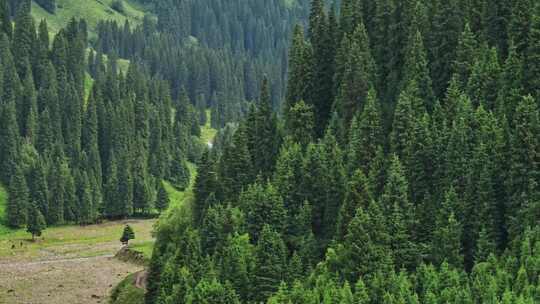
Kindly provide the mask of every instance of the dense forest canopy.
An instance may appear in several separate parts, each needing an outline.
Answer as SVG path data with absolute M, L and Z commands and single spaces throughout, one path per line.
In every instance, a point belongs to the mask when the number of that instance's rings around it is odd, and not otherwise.
M 312 0 L 308 27 L 296 26 L 289 51 L 287 88 L 280 114 L 273 112 L 273 76 L 263 79 L 256 102 L 238 124 L 228 125 L 219 133 L 215 147 L 205 151 L 199 162 L 192 205 L 162 218 L 150 268 L 146 303 L 536 303 L 540 301 L 540 127 L 539 123 L 540 3 L 524 0 L 506 1 L 342 0 L 339 6 L 326 6 L 322 0 Z
M 11 21 L 8 2 L 4 0 L 0 2 L 1 27 L 0 50 L 0 182 L 9 187 L 9 199 L 7 207 L 7 224 L 15 228 L 34 225 L 33 221 L 43 215 L 48 225 L 68 223 L 91 224 L 103 218 L 112 219 L 154 213 L 162 180 L 166 180 L 180 189 L 186 187 L 190 178 L 186 162 L 198 160 L 203 146 L 196 137 L 200 134 L 199 115 L 184 93 L 177 99 L 172 100 L 168 82 L 157 75 L 151 76 L 142 65 L 132 64 L 126 72 L 120 72 L 115 56 L 92 55 L 87 58 L 88 34 L 86 21 L 74 19 L 54 37 L 50 37 L 46 21 L 36 24 L 31 16 L 30 1 L 20 1 L 16 15 Z
M 200 303 L 339 304 L 540 303 L 540 2 L 532 0 L 342 0 L 331 4 L 321 0 L 140 0 L 151 12 L 138 25 L 104 20 L 96 28 L 96 37 L 89 38 L 87 22 L 74 19 L 53 38 L 45 21 L 32 20 L 30 0 L 0 0 L 0 182 L 8 188 L 7 225 L 38 235 L 45 225 L 96 223 L 101 220 L 154 215 L 166 209 L 169 201 L 163 181 L 183 190 L 194 179 L 193 200 L 166 212 L 159 220 L 156 243 L 148 271 L 145 304 Z M 201 126 L 207 122 L 210 109 L 212 126 L 220 130 L 211 147 L 200 141 Z M 54 13 L 55 1 L 39 0 L 37 4 Z M 191 176 L 187 162 L 197 163 L 197 176 Z M 120 58 L 131 61 L 127 69 L 120 68 Z M 114 9 L 122 11 L 122 1 L 114 2 Z
M 291 33 L 295 24 L 307 19 L 309 5 L 306 0 L 294 1 L 273 0 L 265 1 L 216 0 L 212 1 L 184 0 L 173 0 L 157 1 L 147 0 L 157 14 L 157 23 L 147 17 L 141 26 L 135 27 L 128 23 L 119 25 L 115 22 L 104 22 L 98 26 L 98 38 L 95 44 L 96 50 L 105 54 L 114 54 L 122 57 L 144 62 L 152 74 L 159 74 L 171 83 L 172 95 L 176 99 L 185 88 L 189 97 L 201 112 L 210 106 L 213 116 L 213 126 L 217 128 L 223 127 L 227 122 L 236 121 L 247 112 L 249 102 L 257 98 L 263 76 L 270 78 L 273 104 L 276 109 L 285 93 L 287 72 L 287 50 Z

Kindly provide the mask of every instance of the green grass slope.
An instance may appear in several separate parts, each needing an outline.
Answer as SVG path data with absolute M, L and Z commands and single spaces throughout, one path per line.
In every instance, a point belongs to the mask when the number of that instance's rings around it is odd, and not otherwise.
M 141 22 L 145 14 L 145 10 L 143 6 L 139 4 L 134 0 L 124 0 L 124 13 L 119 13 L 111 8 L 111 4 L 114 0 L 57 0 L 57 9 L 55 14 L 50 14 L 37 4 L 32 1 L 32 14 L 37 21 L 46 19 L 51 33 L 56 33 L 68 23 L 71 18 L 83 18 L 87 21 L 90 37 L 95 37 L 95 28 L 100 20 L 115 20 L 122 24 L 127 20 L 132 24 L 137 24 Z

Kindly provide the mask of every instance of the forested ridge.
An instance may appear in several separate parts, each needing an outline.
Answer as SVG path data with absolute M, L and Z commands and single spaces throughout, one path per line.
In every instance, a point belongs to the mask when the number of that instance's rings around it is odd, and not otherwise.
M 221 129 L 227 122 L 236 121 L 246 113 L 250 102 L 257 98 L 263 76 L 270 78 L 273 106 L 277 108 L 286 90 L 287 51 L 290 35 L 295 24 L 306 20 L 309 6 L 306 0 L 285 1 L 281 0 L 263 1 L 201 1 L 189 0 L 183 1 L 171 0 L 161 1 L 145 0 L 157 14 L 157 23 L 152 22 L 151 18 L 146 18 L 141 25 L 136 27 L 129 23 L 103 22 L 98 27 L 98 38 L 95 44 L 98 52 L 109 54 L 144 62 L 152 74 L 159 74 L 171 83 L 172 97 L 177 98 L 184 87 L 189 97 L 203 115 L 207 107 L 212 109 L 213 127 Z
M 540 2 L 533 0 L 343 0 L 332 3 L 322 0 L 139 0 L 149 13 L 138 25 L 102 20 L 90 38 L 87 21 L 73 19 L 53 37 L 45 20 L 33 20 L 30 0 L 0 0 L 0 183 L 7 188 L 6 225 L 35 233 L 46 225 L 92 224 L 102 220 L 157 215 L 168 207 L 164 180 L 181 191 L 193 181 L 193 199 L 164 213 L 158 221 L 155 244 L 147 275 L 145 304 L 200 303 L 339 304 L 540 303 Z M 210 146 L 200 141 L 201 125 L 208 123 L 208 109 L 218 134 Z M 53 14 L 57 8 L 54 0 L 34 1 Z M 110 7 L 121 14 L 124 3 L 117 0 Z M 197 164 L 197 176 L 190 176 L 189 162 Z M 130 60 L 129 68 L 120 68 L 119 59 Z
M 198 160 L 202 146 L 197 137 L 200 133 L 199 116 L 185 94 L 172 101 L 168 82 L 159 77 L 150 76 L 145 67 L 133 63 L 126 72 L 120 72 L 115 56 L 94 55 L 87 59 L 88 29 L 85 21 L 72 19 L 56 36 L 50 37 L 46 20 L 36 23 L 31 16 L 29 0 L 18 3 L 16 15 L 11 20 L 8 1 L 0 1 L 1 28 L 0 47 L 0 173 L 0 182 L 8 187 L 9 197 L 6 208 L 6 225 L 15 228 L 34 226 L 43 217 L 49 226 L 67 223 L 92 224 L 104 218 L 115 219 L 138 215 L 147 216 L 165 208 L 156 194 L 163 188 L 162 179 L 181 189 L 187 186 L 190 179 L 187 161 Z
M 161 219 L 149 272 L 146 303 L 536 303 L 540 302 L 540 175 L 539 74 L 540 3 L 526 0 L 500 1 L 342 0 L 339 7 L 325 5 L 322 0 L 312 0 L 308 27 L 296 26 L 289 51 L 288 82 L 280 113 L 272 112 L 275 95 L 271 76 L 262 80 L 257 101 L 240 121 L 222 128 L 212 149 L 207 149 L 200 160 L 192 204 Z

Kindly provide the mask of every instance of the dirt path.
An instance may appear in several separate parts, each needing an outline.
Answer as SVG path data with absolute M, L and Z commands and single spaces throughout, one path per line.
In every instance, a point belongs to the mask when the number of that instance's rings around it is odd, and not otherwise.
M 25 243 L 24 239 L 11 238 L 7 241 L 0 239 L 0 259 L 0 304 L 94 304 L 99 303 L 106 304 L 112 288 L 131 273 L 140 273 L 136 276 L 138 286 L 144 287 L 145 277 L 142 266 L 121 261 L 113 256 L 121 247 L 118 238 L 125 223 L 110 223 L 88 227 L 69 227 L 53 229 L 48 232 L 46 241 L 39 243 Z M 153 220 L 129 223 L 136 227 L 138 241 L 145 242 L 152 239 L 150 233 Z M 22 241 L 24 245 L 12 252 L 10 245 L 13 239 L 16 244 Z
M 74 303 L 82 304 L 91 303 L 107 303 L 107 298 L 111 289 L 127 275 L 142 270 L 141 266 L 125 263 L 108 256 L 99 257 L 44 261 L 29 263 L 14 263 L 1 265 L 0 280 L 0 303 L 43 304 Z

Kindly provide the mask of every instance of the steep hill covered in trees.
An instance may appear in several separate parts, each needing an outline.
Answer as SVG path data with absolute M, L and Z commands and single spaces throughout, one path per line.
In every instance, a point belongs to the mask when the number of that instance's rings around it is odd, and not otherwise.
M 143 3 L 152 7 L 158 19 L 157 24 L 147 19 L 138 27 L 131 24 L 120 24 L 116 22 L 105 22 L 98 26 L 99 37 L 94 48 L 99 52 L 139 61 L 149 67 L 150 71 L 170 81 L 173 99 L 177 97 L 185 88 L 191 101 L 196 105 L 204 121 L 204 113 L 207 106 L 212 108 L 214 127 L 222 127 L 228 122 L 237 120 L 247 112 L 249 102 L 256 99 L 263 75 L 272 80 L 273 107 L 277 108 L 284 93 L 287 67 L 287 50 L 289 38 L 295 23 L 306 21 L 308 13 L 306 0 L 287 2 L 282 0 L 262 1 L 212 1 L 208 0 L 198 1 L 189 0 L 183 1 L 157 1 L 147 0 Z
M 339 10 L 325 8 L 322 0 L 312 0 L 308 28 L 296 27 L 290 48 L 288 82 L 281 118 L 272 111 L 276 94 L 273 76 L 262 82 L 256 103 L 238 125 L 229 125 L 220 132 L 213 149 L 205 151 L 199 163 L 192 206 L 161 223 L 149 272 L 146 303 L 447 303 L 538 303 L 540 299 L 540 86 L 540 5 L 537 1 L 343 0 Z
M 92 56 L 92 60 L 87 59 L 88 25 L 85 20 L 70 19 L 67 26 L 51 37 L 46 19 L 36 23 L 31 16 L 31 1 L 20 1 L 15 17 L 11 21 L 7 1 L 3 0 L 0 4 L 1 25 L 0 42 L 0 173 L 0 182 L 8 188 L 9 196 L 6 207 L 6 222 L 9 227 L 17 228 L 32 224 L 33 214 L 43 214 L 48 225 L 68 223 L 91 224 L 103 218 L 123 218 L 138 214 L 148 215 L 155 212 L 154 206 L 162 179 L 181 189 L 187 186 L 190 178 L 186 160 L 197 161 L 203 145 L 196 136 L 200 135 L 199 117 L 185 96 L 176 101 L 171 98 L 169 84 L 158 77 L 153 77 L 142 67 L 132 64 L 126 72 L 120 72 L 115 57 Z M 88 73 L 93 77 L 93 86 L 86 82 Z

